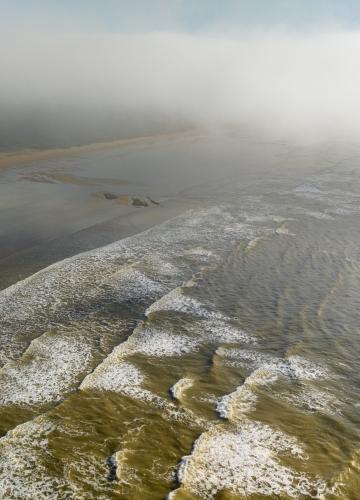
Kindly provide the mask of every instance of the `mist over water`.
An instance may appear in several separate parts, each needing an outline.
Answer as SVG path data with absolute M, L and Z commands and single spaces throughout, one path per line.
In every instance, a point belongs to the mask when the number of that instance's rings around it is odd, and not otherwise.
M 0 35 L 0 62 L 1 68 L 0 105 L 1 109 L 0 134 L 1 147 L 41 147 L 83 143 L 195 126 L 217 127 L 226 124 L 237 125 L 268 137 L 310 142 L 329 139 L 357 139 L 360 129 L 360 114 L 358 94 L 360 71 L 357 63 L 360 46 L 360 35 L 356 32 L 336 32 L 291 35 L 280 31 L 254 32 L 231 37 L 174 33 L 123 34 L 33 34 L 24 32 L 4 33 Z

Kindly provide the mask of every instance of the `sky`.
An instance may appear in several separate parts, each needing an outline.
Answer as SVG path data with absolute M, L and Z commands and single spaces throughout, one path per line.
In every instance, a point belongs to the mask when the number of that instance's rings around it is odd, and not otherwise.
M 54 145 L 69 140 L 80 142 L 111 139 L 127 134 L 143 134 L 147 130 L 187 123 L 203 126 L 238 124 L 268 134 L 310 140 L 340 137 L 360 139 L 360 0 L 66 0 L 0 0 L 0 149 L 17 138 L 19 144 L 28 147 L 46 144 Z
M 196 33 L 206 32 L 223 33 L 245 31 L 252 29 L 273 29 L 277 28 L 295 31 L 315 31 L 328 28 L 349 29 L 357 29 L 360 25 L 360 2 L 356 0 L 131 0 L 0 0 L 0 22 L 3 27 L 52 30 L 78 32 L 139 33 L 161 31 Z

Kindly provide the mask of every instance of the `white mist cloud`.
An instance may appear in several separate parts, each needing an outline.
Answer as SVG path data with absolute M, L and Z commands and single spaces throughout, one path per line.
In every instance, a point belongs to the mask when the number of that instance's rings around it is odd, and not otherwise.
M 360 33 L 351 32 L 295 36 L 282 33 L 254 34 L 236 38 L 213 37 L 167 33 L 156 33 L 141 35 L 13 35 L 6 34 L 0 35 L 0 61 L 1 73 L 0 90 L 1 128 L 7 127 L 3 120 L 21 122 L 22 114 L 30 110 L 35 121 L 38 112 L 49 114 L 49 120 L 56 121 L 58 114 L 84 114 L 95 123 L 99 114 L 109 111 L 113 114 L 161 114 L 170 117 L 180 116 L 193 123 L 213 126 L 231 123 L 248 126 L 273 136 L 313 141 L 331 138 L 357 138 L 360 134 Z

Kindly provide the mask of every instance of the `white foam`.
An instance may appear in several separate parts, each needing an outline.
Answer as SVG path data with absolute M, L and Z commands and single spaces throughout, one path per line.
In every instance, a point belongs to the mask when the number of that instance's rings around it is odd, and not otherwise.
M 350 215 L 356 213 L 358 213 L 358 210 L 354 209 L 354 207 L 349 205 L 343 205 L 345 206 L 335 207 L 330 209 L 326 209 L 326 213 L 334 214 L 339 215 Z
M 145 322 L 136 329 L 126 342 L 116 349 L 117 355 L 125 356 L 137 353 L 156 357 L 175 356 L 179 356 L 193 352 L 199 349 L 202 343 L 239 342 L 253 342 L 247 333 L 223 321 L 217 320 L 200 319 L 191 322 L 185 326 L 188 334 L 183 331 L 176 333 L 166 328 L 174 328 L 170 325 L 164 322 L 164 326 L 153 324 L 149 321 Z
M 91 340 L 85 333 L 76 332 L 71 336 L 59 331 L 59 333 L 45 335 L 33 341 L 23 356 L 18 362 L 12 362 L 4 366 L 0 373 L 0 383 L 1 387 L 0 398 L 0 405 L 19 404 L 36 405 L 60 400 L 65 392 L 76 386 L 80 375 L 90 369 L 93 358 Z
M 279 399 L 284 399 L 295 406 L 306 412 L 318 412 L 332 415 L 340 413 L 340 403 L 333 394 L 310 387 L 305 387 L 301 392 L 290 394 L 279 394 Z
M 170 388 L 170 391 L 174 398 L 180 401 L 181 401 L 183 395 L 186 390 L 193 386 L 194 382 L 194 380 L 190 378 L 183 378 L 179 380 Z
M 146 265 L 151 271 L 153 273 L 159 273 L 162 275 L 168 276 L 172 278 L 175 276 L 183 276 L 183 271 L 178 266 L 168 260 L 165 255 L 158 253 L 154 253 L 145 257 L 144 261 Z
M 177 334 L 171 332 L 160 326 L 154 325 L 148 322 L 142 322 L 133 332 L 131 336 L 124 342 L 117 346 L 103 362 L 105 364 L 112 364 L 124 359 L 134 354 L 141 354 L 152 357 L 163 357 L 180 356 L 195 351 L 199 345 L 199 339 L 181 333 Z
M 259 228 L 257 228 L 249 224 L 243 223 L 235 222 L 225 228 L 225 233 L 227 236 L 236 237 L 242 239 L 248 239 L 252 240 L 257 236 L 259 232 Z
M 299 459 L 306 459 L 302 448 L 297 440 L 267 425 L 244 419 L 239 426 L 230 429 L 221 425 L 213 427 L 196 441 L 191 455 L 184 458 L 179 468 L 178 475 L 182 488 L 204 499 L 213 499 L 221 491 L 228 490 L 235 494 L 246 497 L 251 495 L 278 496 L 287 496 L 295 498 L 302 496 L 312 496 L 314 491 L 319 495 L 326 491 L 325 483 L 317 478 L 311 478 L 304 474 L 282 464 L 280 458 L 282 454 L 288 454 Z
M 313 178 L 314 184 L 306 184 L 298 187 L 293 190 L 293 193 L 298 196 L 308 199 L 313 199 L 319 202 L 325 203 L 327 205 L 332 208 L 325 209 L 325 213 L 329 213 L 341 215 L 355 214 L 360 212 L 358 203 L 359 199 L 359 194 L 348 191 L 344 191 L 336 188 L 334 189 L 324 189 L 327 179 L 324 177 L 323 179 L 319 178 Z
M 299 356 L 290 356 L 287 358 L 280 358 L 264 353 L 252 350 L 237 348 L 226 348 L 222 347 L 217 350 L 218 355 L 230 360 L 231 365 L 246 365 L 246 364 L 260 368 L 261 367 L 287 377 L 297 378 L 303 380 L 314 380 L 327 378 L 331 375 L 323 366 L 316 364 Z
M 263 368 L 259 368 L 253 372 L 245 379 L 244 383 L 233 392 L 220 398 L 216 407 L 217 411 L 221 417 L 233 422 L 240 421 L 245 415 L 254 409 L 257 401 L 257 396 L 253 390 L 254 387 L 273 383 L 277 378 L 272 372 Z
M 108 293 L 111 286 L 112 295 L 113 297 L 117 296 L 119 300 L 140 299 L 146 297 L 152 297 L 160 295 L 166 291 L 166 288 L 162 282 L 160 274 L 157 280 L 152 279 L 142 272 L 133 266 L 126 266 L 106 280 L 105 286 L 107 287 L 107 291 Z
M 275 230 L 276 234 L 283 235 L 289 235 L 293 236 L 294 234 L 295 233 L 290 233 L 289 228 L 284 224 L 283 224 Z
M 129 465 L 128 460 L 129 456 L 131 457 L 132 453 L 132 449 L 124 448 L 114 454 L 114 464 L 116 467 L 116 476 L 119 483 L 124 485 L 131 486 L 140 481 L 140 479 L 135 468 Z
M 107 363 L 105 366 L 101 365 L 93 373 L 86 377 L 80 387 L 81 390 L 91 390 L 108 391 L 117 393 L 135 400 L 142 401 L 158 408 L 168 411 L 169 403 L 165 400 L 147 389 L 143 388 L 142 384 L 146 379 L 137 367 L 127 362 L 121 362 L 116 364 Z M 176 409 L 172 409 L 175 413 Z
M 109 472 L 105 459 L 99 459 L 99 455 L 90 453 L 74 446 L 70 454 L 63 457 L 52 450 L 50 437 L 53 432 L 57 436 L 67 434 L 69 436 L 82 434 L 75 428 L 52 423 L 48 417 L 44 415 L 18 426 L 0 439 L 0 498 L 8 499 L 49 500 L 89 498 L 88 493 L 97 498 L 108 498 L 113 492 L 112 484 L 106 480 Z
M 252 250 L 254 250 L 258 244 L 262 241 L 263 237 L 257 237 L 249 241 L 248 245 L 247 243 L 246 251 L 249 252 Z
M 169 403 L 167 401 L 148 390 L 141 387 L 146 378 L 139 369 L 129 362 L 122 361 L 117 363 L 104 363 L 97 368 L 94 372 L 86 377 L 80 387 L 81 390 L 95 390 L 115 392 L 129 397 L 136 400 L 140 400 L 168 410 Z M 176 412 L 176 407 L 169 409 Z
M 305 380 L 315 380 L 329 378 L 330 375 L 327 369 L 321 365 L 316 364 L 299 356 L 294 355 L 287 358 L 289 364 L 289 368 L 291 371 L 297 378 Z
M 0 363 L 2 364 L 21 355 L 31 340 L 48 329 L 50 323 L 63 323 L 76 316 L 79 308 L 83 311 L 94 302 L 116 300 L 159 295 L 179 285 L 192 274 L 188 262 L 185 264 L 184 255 L 190 244 L 196 249 L 201 248 L 201 255 L 207 258 L 212 255 L 214 247 L 228 249 L 230 238 L 226 238 L 224 223 L 229 221 L 230 215 L 224 208 L 214 207 L 206 210 L 189 211 L 185 214 L 142 233 L 94 250 L 80 254 L 52 265 L 28 278 L 0 292 Z M 184 260 L 178 267 L 172 263 L 173 259 Z M 197 304 L 193 302 L 187 306 L 197 308 Z M 205 314 L 205 307 L 200 307 L 202 314 Z M 211 317 L 215 314 L 207 312 Z
M 123 361 L 124 362 L 100 364 L 96 370 L 85 378 L 80 387 L 82 389 L 92 389 L 116 392 L 134 397 L 136 399 L 148 399 L 152 400 L 155 396 L 149 391 L 142 390 L 140 385 L 144 382 L 145 378 L 139 369 L 130 363 Z
M 197 401 L 209 404 L 213 404 L 214 405 L 218 403 L 218 399 L 215 395 L 215 394 L 208 393 L 204 393 L 198 396 L 193 396 L 193 398 Z
M 128 356 L 135 354 L 141 354 L 153 357 L 160 357 L 181 356 L 195 351 L 199 349 L 202 343 L 237 342 L 253 342 L 247 333 L 222 321 L 216 320 L 201 320 L 192 322 L 186 325 L 188 334 L 183 331 L 176 333 L 170 330 L 173 326 L 166 323 L 153 324 L 149 321 L 142 322 L 134 331 L 127 341 L 117 346 L 107 359 L 111 362 L 115 360 L 124 359 Z
M 193 324 L 193 330 L 201 337 L 208 342 L 223 343 L 231 343 L 235 342 L 250 343 L 254 343 L 257 341 L 247 333 L 239 328 L 234 327 L 223 319 L 214 319 L 212 320 L 205 320 L 199 321 Z
M 197 339 L 182 334 L 177 335 L 147 324 L 129 338 L 128 345 L 132 353 L 139 353 L 144 355 L 157 357 L 170 356 L 180 356 L 191 352 L 197 349 L 199 342 Z
M 327 212 L 312 211 L 298 208 L 297 210 L 306 215 L 320 220 L 333 220 L 333 217 L 326 213 Z
M 216 409 L 221 418 L 227 419 L 231 421 L 236 421 L 241 419 L 247 413 L 253 410 L 255 406 L 257 401 L 257 397 L 250 387 L 245 384 L 236 389 L 233 393 L 223 396 L 218 402 Z
M 263 215 L 246 215 L 246 220 L 249 222 L 265 222 L 269 221 L 277 223 L 284 223 L 295 219 L 288 217 L 283 217 L 278 215 L 270 214 L 265 214 Z
M 146 315 L 148 316 L 152 313 L 159 311 L 170 311 L 183 313 L 205 318 L 221 319 L 224 317 L 221 313 L 208 310 L 201 302 L 185 293 L 186 287 L 180 287 L 171 291 L 150 306 L 146 311 Z
M 191 426 L 207 428 L 209 423 L 196 415 L 188 409 L 180 409 L 176 405 L 157 395 L 143 387 L 146 377 L 137 367 L 123 358 L 124 354 L 122 351 L 120 355 L 115 350 L 111 355 L 90 374 L 86 377 L 80 386 L 80 390 L 94 390 L 114 392 L 139 401 L 142 401 L 161 410 L 163 417 L 169 420 L 184 422 Z
M 296 194 L 299 194 L 304 196 L 309 195 L 309 196 L 316 195 L 322 195 L 323 193 L 320 189 L 313 185 L 309 184 L 305 184 L 297 187 L 292 191 Z
M 210 250 L 202 247 L 196 247 L 185 251 L 184 255 L 187 255 L 202 259 L 206 261 L 211 260 L 216 260 L 216 261 L 220 259 L 220 256 L 213 251 Z
M 66 483 L 63 478 L 54 476 L 49 474 L 44 459 L 49 458 L 48 441 L 48 437 L 53 428 L 51 424 L 44 419 L 40 418 L 20 425 L 10 432 L 0 440 L 0 497 L 9 499 L 13 498 L 50 500 L 57 499 L 61 496 L 60 492 L 69 499 L 70 492 L 66 487 Z

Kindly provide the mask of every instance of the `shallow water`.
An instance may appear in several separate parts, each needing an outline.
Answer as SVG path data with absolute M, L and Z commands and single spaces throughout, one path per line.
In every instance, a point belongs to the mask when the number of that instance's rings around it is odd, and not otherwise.
M 297 166 L 307 162 L 308 148 L 277 157 L 283 169 L 264 168 L 260 174 L 248 170 L 186 189 L 183 196 L 198 206 L 139 234 L 61 261 L 0 292 L 1 393 L 0 398 L 0 498 L 160 499 L 168 496 L 175 499 L 296 498 L 357 499 L 360 486 L 359 380 L 360 268 L 359 239 L 360 186 L 354 146 L 350 154 L 322 151 L 317 164 L 292 170 L 282 166 L 293 158 Z

